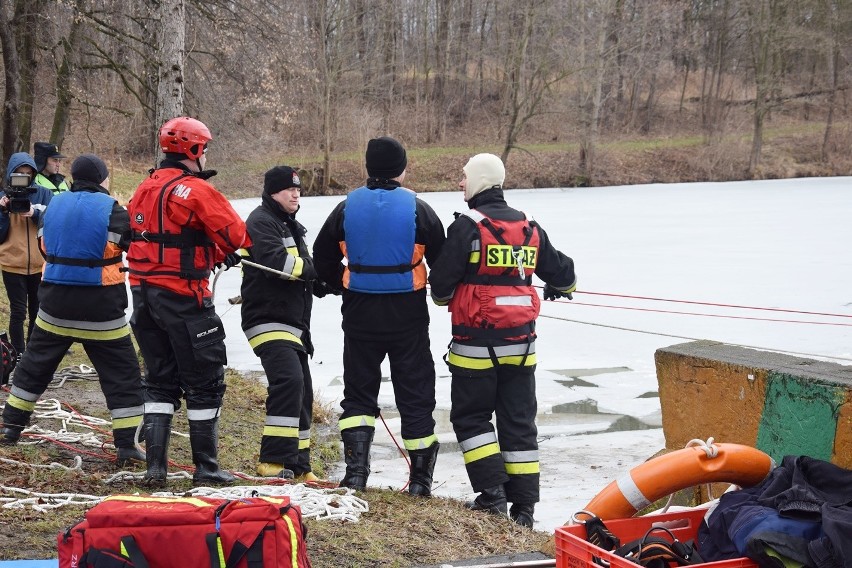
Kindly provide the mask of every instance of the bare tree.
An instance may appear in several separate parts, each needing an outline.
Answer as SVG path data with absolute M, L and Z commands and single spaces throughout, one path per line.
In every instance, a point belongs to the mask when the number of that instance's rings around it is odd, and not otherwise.
M 752 148 L 750 153 L 748 170 L 750 175 L 754 175 L 760 163 L 766 117 L 772 108 L 779 103 L 778 93 L 781 86 L 783 61 L 782 52 L 783 48 L 782 41 L 787 32 L 784 27 L 786 22 L 789 4 L 789 0 L 756 0 L 746 3 L 746 10 L 748 26 L 748 42 L 751 59 L 755 89 Z
M 10 156 L 22 148 L 18 122 L 20 106 L 20 72 L 17 48 L 16 48 L 11 24 L 12 14 L 9 0 L 1 0 L 0 5 L 0 45 L 2 49 L 4 65 L 4 95 L 2 113 L 0 120 L 0 134 L 2 134 L 2 155 L 4 168 Z
M 184 70 L 186 27 L 186 8 L 183 0 L 159 0 L 159 26 L 156 45 L 159 56 L 157 80 L 157 96 L 155 129 L 168 120 L 184 114 Z M 160 155 L 158 150 L 158 159 Z

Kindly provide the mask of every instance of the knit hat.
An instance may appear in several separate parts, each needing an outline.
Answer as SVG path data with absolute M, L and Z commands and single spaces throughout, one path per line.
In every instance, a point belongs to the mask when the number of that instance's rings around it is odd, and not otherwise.
M 87 181 L 100 184 L 109 176 L 109 172 L 105 163 L 97 156 L 93 154 L 82 154 L 73 161 L 71 168 L 71 176 L 74 181 Z
M 495 155 L 486 153 L 482 153 L 471 157 L 463 169 L 466 176 L 465 197 L 465 201 L 468 201 L 476 195 L 494 186 L 502 186 L 505 179 L 505 168 L 503 163 L 499 157 Z
M 282 190 L 293 187 L 301 188 L 301 182 L 298 173 L 292 168 L 288 166 L 276 166 L 266 172 L 264 176 L 264 193 L 272 195 Z
M 392 179 L 398 177 L 405 171 L 407 164 L 407 159 L 406 152 L 402 145 L 395 139 L 388 137 L 382 137 L 369 140 L 366 151 L 366 168 L 369 176 L 377 178 Z
M 47 158 L 52 158 L 63 159 L 67 156 L 62 155 L 59 150 L 57 145 L 46 142 L 34 142 L 34 158 L 37 171 L 40 172 L 45 168 L 47 162 Z

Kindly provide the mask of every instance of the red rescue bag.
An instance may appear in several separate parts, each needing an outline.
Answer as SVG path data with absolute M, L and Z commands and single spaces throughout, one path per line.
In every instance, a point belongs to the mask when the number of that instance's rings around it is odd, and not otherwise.
M 254 497 L 234 500 L 200 497 L 166 498 L 146 496 L 116 495 L 107 498 L 87 512 L 84 520 L 58 535 L 59 568 L 154 568 L 174 566 L 189 568 L 261 568 L 266 567 L 311 568 L 305 543 L 306 531 L 299 506 L 291 505 L 289 497 Z

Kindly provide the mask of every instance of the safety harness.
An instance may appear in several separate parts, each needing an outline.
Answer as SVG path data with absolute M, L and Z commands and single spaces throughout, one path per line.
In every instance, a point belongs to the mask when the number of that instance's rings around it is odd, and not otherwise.
M 639 565 L 649 568 L 669 568 L 673 566 L 688 566 L 702 564 L 703 560 L 696 549 L 693 539 L 683 543 L 678 540 L 670 530 L 662 527 L 652 527 L 640 538 L 621 544 L 620 539 L 607 529 L 601 518 L 594 516 L 584 522 L 588 541 L 598 547 Z M 594 558 L 595 563 L 604 566 L 609 566 L 605 559 L 599 558 Z M 667 536 L 655 536 L 653 532 L 662 532 Z
M 178 249 L 190 251 L 198 247 L 210 247 L 212 242 L 203 231 L 184 226 L 179 233 L 164 232 L 163 228 L 167 221 L 165 214 L 165 204 L 166 196 L 176 188 L 178 181 L 193 174 L 184 172 L 162 185 L 157 198 L 157 222 L 161 232 L 141 231 L 132 230 L 131 240 L 135 242 L 153 243 L 160 246 L 158 258 L 160 265 L 165 263 L 165 249 Z M 209 274 L 209 270 L 192 268 L 192 255 L 182 254 L 179 261 L 180 270 L 145 270 L 131 269 L 130 273 L 148 276 L 170 276 L 182 279 L 193 280 L 206 278 Z M 135 258 L 131 260 L 141 263 L 151 263 L 149 259 Z

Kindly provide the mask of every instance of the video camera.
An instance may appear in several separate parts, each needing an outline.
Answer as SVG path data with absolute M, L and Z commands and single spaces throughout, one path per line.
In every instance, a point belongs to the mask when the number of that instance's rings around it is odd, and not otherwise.
M 9 213 L 27 213 L 31 207 L 31 202 L 29 196 L 37 191 L 36 186 L 32 185 L 30 175 L 25 173 L 12 173 L 10 176 L 10 187 L 6 189 L 6 194 L 9 198 L 8 209 Z

